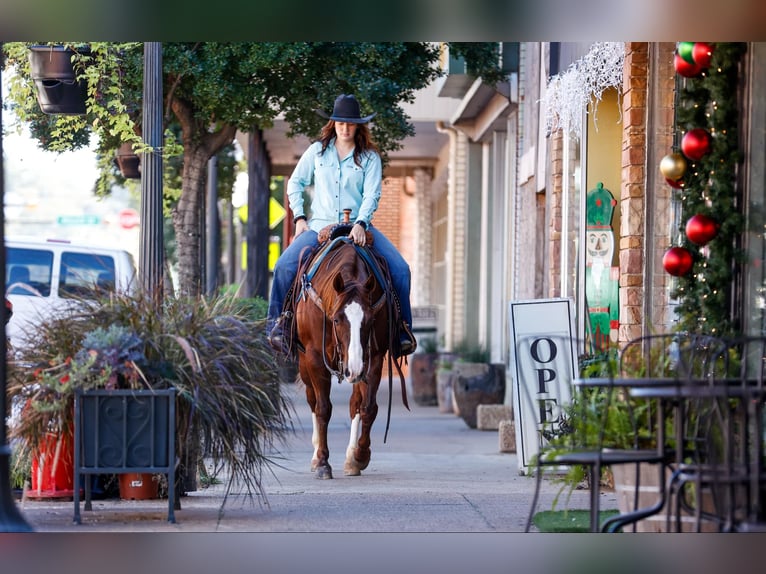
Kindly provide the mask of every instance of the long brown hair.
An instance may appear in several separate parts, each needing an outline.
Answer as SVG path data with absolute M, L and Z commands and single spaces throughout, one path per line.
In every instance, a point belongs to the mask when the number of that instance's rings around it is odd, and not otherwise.
M 360 167 L 362 167 L 361 162 L 362 153 L 371 152 L 379 153 L 378 147 L 372 139 L 370 131 L 367 124 L 357 124 L 357 128 L 355 132 L 354 139 L 355 145 L 353 154 L 354 162 Z M 329 120 L 322 128 L 319 139 L 322 145 L 320 155 L 324 153 L 329 144 L 336 136 L 334 120 Z

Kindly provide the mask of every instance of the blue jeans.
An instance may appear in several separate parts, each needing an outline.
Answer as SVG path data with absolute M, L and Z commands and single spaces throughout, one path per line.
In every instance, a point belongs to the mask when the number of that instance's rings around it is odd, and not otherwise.
M 284 251 L 278 259 L 275 265 L 268 311 L 267 327 L 270 331 L 274 323 L 281 313 L 285 298 L 297 273 L 300 261 L 301 251 L 308 246 L 316 246 L 318 242 L 317 233 L 311 230 L 307 230 L 296 238 Z M 372 250 L 384 258 L 388 264 L 393 286 L 400 303 L 402 318 L 408 326 L 412 327 L 412 313 L 410 303 L 411 272 L 409 266 L 393 244 L 383 234 L 370 224 L 368 229 L 372 233 L 373 239 Z

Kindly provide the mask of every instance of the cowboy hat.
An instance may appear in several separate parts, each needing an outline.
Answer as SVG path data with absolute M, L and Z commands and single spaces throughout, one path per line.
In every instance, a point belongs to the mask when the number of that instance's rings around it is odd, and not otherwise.
M 360 105 L 354 95 L 341 94 L 336 98 L 333 110 L 332 115 L 328 115 L 320 109 L 315 112 L 326 119 L 342 122 L 360 124 L 369 122 L 376 114 L 376 113 L 363 117 L 360 116 Z

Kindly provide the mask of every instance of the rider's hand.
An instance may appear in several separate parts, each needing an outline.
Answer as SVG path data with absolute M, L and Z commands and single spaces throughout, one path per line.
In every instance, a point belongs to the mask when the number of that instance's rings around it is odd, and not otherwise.
M 364 227 L 356 222 L 353 226 L 349 234 L 353 242 L 357 245 L 362 246 L 366 246 L 366 231 Z
M 298 237 L 301 234 L 309 229 L 307 221 L 304 219 L 299 219 L 295 224 L 295 228 L 294 237 Z

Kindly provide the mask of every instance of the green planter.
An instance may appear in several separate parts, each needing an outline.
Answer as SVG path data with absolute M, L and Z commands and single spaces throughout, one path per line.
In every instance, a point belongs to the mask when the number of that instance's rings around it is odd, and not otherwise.
M 137 473 L 166 474 L 168 479 L 168 522 L 175 522 L 174 512 L 175 500 L 175 388 L 163 390 L 78 390 L 75 395 L 75 413 L 74 484 L 79 484 L 81 474 L 114 474 Z M 79 489 L 74 489 L 74 522 L 80 524 Z M 85 480 L 85 510 L 91 510 L 90 481 Z

